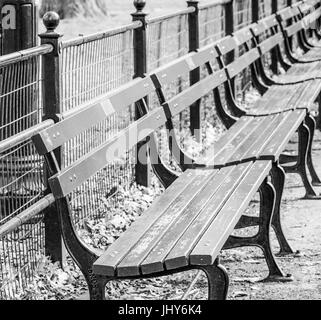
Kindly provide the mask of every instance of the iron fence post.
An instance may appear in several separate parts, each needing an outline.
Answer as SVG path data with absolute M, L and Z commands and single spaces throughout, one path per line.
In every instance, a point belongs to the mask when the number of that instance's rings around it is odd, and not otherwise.
M 252 23 L 254 23 L 258 21 L 259 19 L 259 1 L 257 0 L 253 0 L 251 1 L 252 7 Z
M 47 31 L 44 33 L 39 35 L 41 39 L 41 44 L 49 44 L 53 46 L 53 51 L 50 53 L 43 56 L 42 65 L 43 93 L 43 120 L 52 119 L 56 122 L 59 122 L 60 106 L 61 108 L 60 99 L 60 41 L 61 35 L 55 31 L 59 23 L 59 17 L 57 13 L 53 12 L 49 12 L 44 15 L 43 22 Z M 63 262 L 63 248 L 58 215 L 55 205 L 51 205 L 45 213 L 45 231 L 46 255 L 50 256 L 53 261 Z M 61 167 L 62 161 L 62 150 L 60 149 L 54 151 L 59 167 Z M 47 193 L 50 192 L 47 184 Z M 44 176 L 48 177 L 48 171 Z
M 147 54 L 147 37 L 146 32 L 147 24 L 146 20 L 147 14 L 143 11 L 146 5 L 146 0 L 135 0 L 134 5 L 137 11 L 131 15 L 134 22 L 138 21 L 142 22 L 142 26 L 134 30 L 133 38 L 134 58 L 134 78 L 140 77 L 144 77 L 147 72 L 148 65 Z M 150 186 L 151 180 L 151 166 L 148 160 L 148 147 L 147 140 L 141 142 L 137 145 L 136 154 L 136 160 L 135 177 L 138 184 L 146 187 Z M 136 105 L 135 110 L 135 120 L 141 117 L 138 107 Z M 145 100 L 148 106 L 148 97 L 145 97 Z
M 290 37 L 289 40 L 289 44 L 292 51 L 293 48 L 293 37 Z M 287 0 L 287 6 L 292 6 L 292 0 Z M 288 22 L 288 26 L 289 25 L 292 23 Z
M 188 18 L 189 45 L 189 52 L 197 51 L 200 47 L 200 42 L 199 9 L 199 0 L 188 0 L 187 3 L 188 7 L 192 7 L 195 8 L 195 12 L 189 13 Z M 190 128 L 191 132 L 199 143 L 201 140 L 200 112 L 201 100 L 196 101 L 190 108 Z M 200 81 L 200 68 L 197 68 L 190 73 L 190 84 L 191 86 Z
M 226 36 L 231 35 L 234 33 L 234 0 L 231 0 L 231 1 L 225 4 L 225 34 Z M 230 51 L 226 56 L 226 64 L 230 64 L 231 63 L 235 60 L 235 51 Z M 232 93 L 235 97 L 235 81 L 233 78 L 231 81 L 231 87 Z
M 271 70 L 272 70 L 274 74 L 278 74 L 279 69 L 278 66 L 278 52 L 276 48 L 275 47 L 272 51 L 272 53 Z M 272 14 L 273 14 L 277 13 L 278 9 L 278 0 L 272 0 L 272 4 L 271 2 L 272 8 Z

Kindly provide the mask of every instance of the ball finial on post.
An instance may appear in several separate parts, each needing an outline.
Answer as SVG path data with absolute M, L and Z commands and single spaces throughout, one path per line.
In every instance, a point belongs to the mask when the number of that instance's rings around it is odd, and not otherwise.
M 53 11 L 48 11 L 43 17 L 43 21 L 45 28 L 46 26 L 47 32 L 54 32 L 55 30 L 58 26 L 60 22 L 60 18 L 58 14 L 57 13 Z
M 142 13 L 142 12 L 146 5 L 146 0 L 134 0 L 134 5 L 137 11 L 137 13 Z

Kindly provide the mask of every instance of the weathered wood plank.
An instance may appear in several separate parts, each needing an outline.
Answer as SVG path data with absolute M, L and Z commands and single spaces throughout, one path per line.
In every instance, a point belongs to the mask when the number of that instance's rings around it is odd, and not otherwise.
M 223 134 L 221 138 L 210 147 L 208 149 L 205 154 L 201 156 L 196 159 L 196 163 L 201 164 L 206 164 L 209 166 L 213 166 L 214 164 L 214 157 L 219 150 L 221 150 L 228 144 L 247 126 L 248 126 L 253 119 L 253 117 L 242 117 L 227 131 Z
M 262 126 L 262 128 L 261 135 L 259 135 L 257 140 L 249 147 L 247 151 L 243 156 L 243 160 L 247 159 L 251 159 L 253 158 L 258 159 L 261 151 L 266 143 L 270 138 L 273 134 L 274 132 L 284 120 L 286 118 L 287 114 L 288 113 L 282 113 L 280 114 L 276 114 L 272 116 L 271 115 L 271 120 L 269 124 L 265 127 Z
M 207 230 L 195 247 L 190 255 L 190 265 L 212 265 L 220 252 L 221 249 L 234 229 L 247 206 L 268 174 L 271 168 L 271 162 L 259 161 L 254 164 L 237 189 L 223 207 L 215 218 L 211 225 Z
M 220 210 L 225 203 L 231 196 L 235 189 L 243 178 L 245 174 L 252 165 L 251 163 L 235 166 L 233 166 L 222 169 L 216 179 L 220 180 L 220 184 L 215 195 L 202 211 L 200 215 L 193 222 L 171 250 L 166 258 L 165 263 L 167 270 L 188 266 L 189 262 L 189 255 L 204 233 L 213 221 Z
M 166 103 L 164 105 L 170 113 L 172 117 L 176 116 L 186 109 L 195 102 L 202 98 L 207 94 L 220 85 L 224 83 L 227 79 L 226 74 L 224 70 L 217 71 L 213 74 L 208 76 L 194 85 L 181 92 Z
M 49 153 L 83 132 L 91 128 L 113 114 L 121 112 L 130 105 L 140 100 L 155 90 L 152 82 L 150 78 L 138 79 L 134 80 L 112 92 L 96 99 L 79 108 L 79 112 L 75 113 L 50 127 L 42 131 L 37 135 L 32 138 L 37 147 L 38 152 L 42 155 Z
M 197 220 L 199 215 L 207 204 L 213 201 L 213 197 L 221 184 L 229 173 L 230 169 L 231 168 L 223 169 L 225 176 L 220 173 L 215 176 L 215 178 L 211 179 L 201 192 L 189 203 L 189 205 L 180 215 L 166 232 L 150 253 L 146 259 L 142 262 L 141 266 L 142 274 L 150 274 L 164 271 L 165 269 L 164 262 L 166 257 L 174 245 L 181 241 L 180 238 L 192 223 Z M 232 185 L 234 183 L 231 182 L 230 188 L 233 189 Z M 235 180 L 233 176 L 231 180 Z
M 272 136 L 270 140 L 261 152 L 260 157 L 261 159 L 268 160 L 277 161 L 280 155 L 284 150 L 286 145 L 304 120 L 306 116 L 306 110 L 296 110 L 291 112 L 288 117 L 284 120 L 280 129 L 275 132 Z
M 242 143 L 238 146 L 236 148 L 229 158 L 226 159 L 226 162 L 233 164 L 237 164 L 244 161 L 253 161 L 257 159 L 257 155 L 255 154 L 253 155 L 249 152 L 253 146 L 259 141 L 264 145 L 265 140 L 269 134 L 275 130 L 275 127 L 272 126 L 271 123 L 273 124 L 274 120 L 277 116 L 275 115 L 270 116 L 262 117 L 263 121 L 261 122 L 259 126 L 256 126 L 255 130 L 250 133 Z
M 260 58 L 260 56 L 259 52 L 256 48 L 249 51 L 244 54 L 239 58 L 235 59 L 235 61 L 228 65 L 226 68 L 230 78 L 232 79 L 233 78 L 244 70 L 249 67 L 256 61 Z
M 166 191 L 164 194 L 154 201 L 152 206 L 145 212 L 142 217 L 138 218 L 126 232 L 126 234 L 115 242 L 93 265 L 93 270 L 95 274 L 113 277 L 115 275 L 117 266 L 122 260 L 132 249 L 140 239 L 164 213 L 168 208 L 173 206 L 176 199 L 188 189 L 194 182 L 199 172 L 195 170 L 191 170 L 181 175 Z
M 232 140 L 227 144 L 226 144 L 224 148 L 220 150 L 216 150 L 216 153 L 214 157 L 214 165 L 219 167 L 222 166 L 222 167 L 229 163 L 229 160 L 236 150 L 247 138 L 250 135 L 254 132 L 255 132 L 258 127 L 260 127 L 264 120 L 264 117 L 257 117 L 252 120 L 251 124 L 247 126 Z
M 142 262 L 153 249 L 153 248 L 164 235 L 175 221 L 176 221 L 184 210 L 189 206 L 191 202 L 203 189 L 212 178 L 216 175 L 217 171 L 207 170 L 199 170 L 197 179 L 195 179 L 193 183 L 186 188 L 184 193 L 179 195 L 168 209 L 164 213 L 149 229 L 135 246 L 131 250 L 117 267 L 117 275 L 121 277 L 136 276 L 141 274 L 140 266 Z
M 138 142 L 143 140 L 151 134 L 158 128 L 166 123 L 166 117 L 162 108 L 158 108 L 150 112 L 150 113 L 129 126 L 114 137 L 107 141 L 97 148 L 84 156 L 73 164 L 48 180 L 52 191 L 57 198 L 63 197 L 69 194 L 87 180 L 100 170 L 104 168 L 107 164 L 125 156 L 126 152 L 136 146 Z

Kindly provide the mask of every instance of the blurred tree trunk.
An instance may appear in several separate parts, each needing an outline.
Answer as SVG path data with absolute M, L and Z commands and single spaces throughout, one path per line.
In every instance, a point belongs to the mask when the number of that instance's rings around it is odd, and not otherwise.
M 62 19 L 80 15 L 87 17 L 89 16 L 106 15 L 107 11 L 106 0 L 41 0 L 40 11 L 41 16 L 46 12 L 51 10 L 55 11 L 59 14 Z

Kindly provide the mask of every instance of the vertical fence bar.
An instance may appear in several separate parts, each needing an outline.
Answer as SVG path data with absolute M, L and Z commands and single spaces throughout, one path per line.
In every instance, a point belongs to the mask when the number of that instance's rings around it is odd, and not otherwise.
M 225 5 L 225 36 L 232 35 L 234 31 L 234 0 L 232 0 L 226 4 Z M 232 51 L 227 54 L 226 59 L 226 64 L 229 64 L 235 60 L 235 53 L 236 52 Z M 231 82 L 231 86 L 232 92 L 235 97 L 235 83 L 234 78 Z
M 195 12 L 189 13 L 188 18 L 189 42 L 189 52 L 197 51 L 200 47 L 200 41 L 199 10 L 198 5 L 199 7 L 199 0 L 188 0 L 187 3 L 188 7 L 192 7 L 195 8 Z M 190 108 L 190 128 L 192 135 L 194 135 L 197 141 L 199 142 L 201 141 L 200 120 L 200 110 L 201 100 L 196 101 Z M 191 86 L 200 81 L 200 68 L 197 68 L 190 73 L 190 84 Z
M 271 55 L 271 60 L 272 58 L 271 64 L 271 68 L 273 72 L 273 73 L 277 74 L 278 72 L 278 54 L 277 49 L 273 49 Z M 278 0 L 272 0 L 271 4 L 272 6 L 271 10 L 272 14 L 275 14 L 278 10 Z
M 145 0 L 135 0 L 134 5 L 136 9 L 136 12 L 132 14 L 133 21 L 142 21 L 142 26 L 134 30 L 133 40 L 134 56 L 134 78 L 140 77 L 144 77 L 147 71 L 147 47 L 146 24 L 146 18 L 147 14 L 142 10 L 145 8 L 146 2 Z M 151 167 L 148 161 L 148 150 L 147 139 L 137 145 L 136 158 L 136 169 L 135 167 L 136 182 L 140 185 L 144 186 L 149 187 L 151 182 Z M 136 120 L 141 116 L 138 108 L 136 105 L 135 110 L 135 118 Z M 145 98 L 147 105 L 148 103 L 148 97 Z
M 54 12 L 49 12 L 44 15 L 43 21 L 47 31 L 44 33 L 39 35 L 41 39 L 41 44 L 51 44 L 54 48 L 53 52 L 43 56 L 42 65 L 43 93 L 43 120 L 52 119 L 57 123 L 59 120 L 59 115 L 61 111 L 60 96 L 60 44 L 61 35 L 55 32 L 55 30 L 59 24 L 59 16 Z M 63 262 L 63 250 L 59 219 L 55 205 L 53 205 L 45 211 L 45 233 L 46 255 L 50 256 L 53 261 Z M 61 167 L 62 159 L 62 149 L 57 149 L 55 153 L 59 168 Z M 47 178 L 45 180 L 47 190 L 46 193 L 49 193 Z M 44 175 L 48 177 L 48 172 Z
M 258 21 L 259 19 L 259 1 L 257 0 L 253 0 L 251 1 L 252 9 L 252 22 L 254 23 Z
M 292 51 L 293 48 L 293 37 L 290 37 L 289 40 L 289 44 Z M 287 0 L 286 3 L 287 6 L 292 6 L 292 0 Z M 288 24 L 288 27 L 291 23 L 290 21 L 286 24 Z

